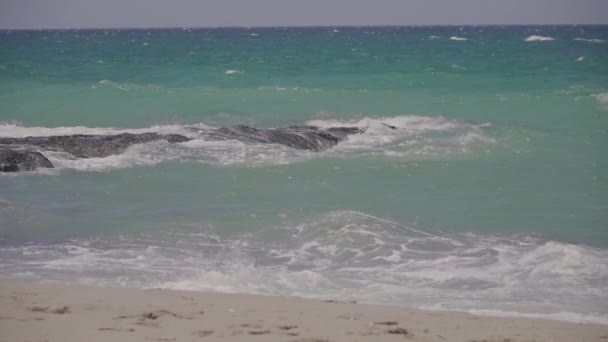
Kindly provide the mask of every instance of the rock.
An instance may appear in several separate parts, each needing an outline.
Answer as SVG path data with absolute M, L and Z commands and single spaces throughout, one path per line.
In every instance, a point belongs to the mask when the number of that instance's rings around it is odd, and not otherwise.
M 11 172 L 32 171 L 41 168 L 52 168 L 54 167 L 50 161 L 46 157 L 40 153 L 35 151 L 25 151 L 0 148 L 0 172 Z
M 155 133 L 149 133 L 137 134 L 125 133 L 116 135 L 77 135 L 55 136 L 16 138 L 0 138 L 0 145 L 7 145 L 34 146 L 42 149 L 66 152 L 77 158 L 82 158 L 105 157 L 122 153 L 129 147 L 136 144 L 146 143 L 161 140 L 165 140 L 171 143 L 190 141 L 191 139 L 181 135 L 174 134 L 166 135 L 162 135 Z
M 260 129 L 242 125 L 224 127 L 214 130 L 207 130 L 195 129 L 200 133 L 208 140 L 236 140 L 248 143 L 272 143 L 279 144 L 293 148 L 306 150 L 319 151 L 325 150 L 334 146 L 349 135 L 362 133 L 363 130 L 353 127 L 337 127 L 325 129 L 313 126 L 293 126 L 284 128 L 268 129 Z
M 31 150 L 67 152 L 76 158 L 100 158 L 120 154 L 132 145 L 164 140 L 170 143 L 178 143 L 192 140 L 184 135 L 172 134 L 164 135 L 156 133 L 145 133 L 139 134 L 125 133 L 114 135 L 76 135 L 11 138 L 5 137 L 0 139 L 0 172 L 7 172 L 31 171 L 40 168 L 53 168 L 51 163 L 42 153 Z M 341 127 L 323 128 L 312 126 L 293 126 L 284 128 L 262 129 L 240 125 L 215 129 L 203 129 L 190 127 L 189 130 L 199 133 L 204 140 L 236 140 L 248 143 L 270 143 L 282 145 L 297 149 L 316 151 L 329 149 L 348 137 L 349 135 L 363 133 L 362 129 L 351 127 Z

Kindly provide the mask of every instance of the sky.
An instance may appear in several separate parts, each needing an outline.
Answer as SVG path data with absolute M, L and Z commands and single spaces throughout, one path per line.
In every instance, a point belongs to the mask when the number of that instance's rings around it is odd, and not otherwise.
M 498 24 L 608 24 L 608 0 L 0 0 L 0 29 L 83 28 L 172 27 L 261 26 L 352 26 L 375 25 L 431 25 Z

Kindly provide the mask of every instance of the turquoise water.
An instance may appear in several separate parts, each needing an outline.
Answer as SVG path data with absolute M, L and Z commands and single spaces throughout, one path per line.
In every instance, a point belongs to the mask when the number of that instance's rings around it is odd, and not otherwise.
M 157 287 L 329 297 L 409 306 L 608 322 L 608 268 L 608 181 L 606 176 L 608 139 L 608 28 L 604 26 L 570 27 L 444 27 L 38 31 L 0 31 L 0 136 L 20 136 L 153 131 L 186 134 L 185 126 L 216 127 L 238 123 L 267 128 L 310 123 L 319 126 L 358 126 L 367 130 L 322 153 L 298 151 L 279 146 L 196 140 L 181 144 L 152 143 L 132 147 L 120 156 L 76 160 L 50 154 L 56 170 L 0 175 L 0 277 L 140 287 Z M 389 130 L 383 123 L 400 128 Z

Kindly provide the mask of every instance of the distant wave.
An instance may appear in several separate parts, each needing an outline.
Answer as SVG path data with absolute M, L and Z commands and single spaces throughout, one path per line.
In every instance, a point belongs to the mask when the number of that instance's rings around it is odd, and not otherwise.
M 467 38 L 460 37 L 454 36 L 453 36 L 449 38 L 451 39 L 449 40 L 458 41 L 465 41 L 469 39 Z
M 579 41 L 595 43 L 605 43 L 606 41 L 602 39 L 595 39 L 579 38 L 575 38 L 572 40 L 577 41 Z
M 225 74 L 229 74 L 228 75 L 241 73 L 241 71 L 232 69 L 228 69 L 230 70 L 226 70 L 225 73 Z
M 546 41 L 551 41 L 556 40 L 552 37 L 546 36 L 533 35 L 528 37 L 524 40 L 527 42 Z
M 602 104 L 608 104 L 608 93 L 601 93 L 599 94 L 595 94 L 591 96 L 595 97 L 598 102 Z
M 104 79 L 90 86 L 91 89 L 115 89 L 126 92 L 132 91 L 141 92 L 168 92 L 159 85 L 153 84 L 142 84 L 132 83 L 116 82 Z

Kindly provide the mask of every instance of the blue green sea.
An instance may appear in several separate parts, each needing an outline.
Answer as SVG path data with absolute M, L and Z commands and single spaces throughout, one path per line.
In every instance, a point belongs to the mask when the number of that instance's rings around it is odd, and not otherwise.
M 480 26 L 448 27 L 369 27 L 0 31 L 0 137 L 152 132 L 185 134 L 195 140 L 173 144 L 161 141 L 132 146 L 123 153 L 104 158 L 75 159 L 60 153 L 48 155 L 56 169 L 0 175 L 0 278 L 124 287 L 179 289 L 283 295 L 365 302 L 429 309 L 608 323 L 608 26 Z M 206 140 L 192 135 L 187 126 L 206 128 L 241 124 L 261 128 L 301 125 L 359 127 L 366 130 L 323 152 L 302 151 L 279 145 Z

